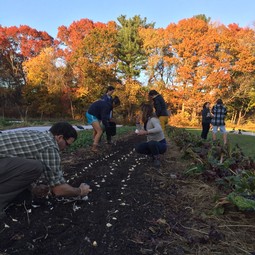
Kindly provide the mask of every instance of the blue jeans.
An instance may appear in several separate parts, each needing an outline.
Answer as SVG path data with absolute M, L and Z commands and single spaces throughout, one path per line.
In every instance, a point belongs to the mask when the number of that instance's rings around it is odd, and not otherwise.
M 144 142 L 139 144 L 135 146 L 135 149 L 137 153 L 149 155 L 156 156 L 160 154 L 162 154 L 166 152 L 167 148 L 166 140 L 164 139 L 160 141 L 154 141 Z

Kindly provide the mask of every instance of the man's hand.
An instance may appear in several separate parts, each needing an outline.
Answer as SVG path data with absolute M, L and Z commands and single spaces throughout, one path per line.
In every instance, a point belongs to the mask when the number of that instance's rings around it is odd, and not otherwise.
M 79 187 L 81 191 L 81 196 L 85 196 L 89 194 L 88 193 L 92 191 L 92 188 L 91 190 L 89 185 L 85 183 L 81 183 Z

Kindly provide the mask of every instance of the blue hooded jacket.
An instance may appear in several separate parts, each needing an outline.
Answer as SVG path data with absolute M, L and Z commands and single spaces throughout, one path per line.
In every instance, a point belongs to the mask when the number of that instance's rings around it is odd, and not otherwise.
M 103 100 L 98 100 L 91 104 L 88 110 L 88 113 L 94 116 L 99 120 L 102 121 L 103 125 L 106 127 L 109 125 L 108 122 L 110 118 L 111 112 L 113 108 L 112 106 L 112 102 L 107 102 Z

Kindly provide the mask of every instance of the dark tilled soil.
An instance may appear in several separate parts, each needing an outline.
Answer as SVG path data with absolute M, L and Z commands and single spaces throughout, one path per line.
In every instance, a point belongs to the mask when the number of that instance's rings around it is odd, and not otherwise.
M 66 178 L 70 184 L 78 186 L 82 182 L 88 182 L 93 190 L 85 201 L 78 198 L 63 199 L 59 198 L 34 198 L 32 204 L 22 203 L 8 207 L 7 216 L 0 224 L 0 255 L 7 254 L 28 255 L 32 254 L 63 255 L 88 255 L 92 254 L 99 255 L 174 254 L 172 255 L 195 254 L 208 255 L 215 254 L 251 254 L 255 251 L 254 240 L 255 228 L 243 227 L 242 234 L 236 232 L 239 237 L 235 236 L 235 228 L 230 226 L 236 224 L 251 226 L 254 222 L 254 215 L 248 215 L 236 213 L 219 218 L 209 213 L 214 206 L 213 195 L 215 195 L 215 189 L 197 179 L 187 179 L 183 177 L 183 172 L 189 164 L 181 158 L 182 154 L 170 140 L 168 151 L 162 158 L 162 166 L 159 170 L 152 167 L 152 163 L 148 157 L 136 154 L 133 147 L 142 138 L 135 135 L 130 135 L 110 146 L 102 144 L 102 155 L 97 155 L 90 152 L 89 147 L 70 154 L 63 154 L 63 167 Z M 241 223 L 237 221 L 241 216 L 243 220 Z M 224 224 L 229 226 L 224 228 Z

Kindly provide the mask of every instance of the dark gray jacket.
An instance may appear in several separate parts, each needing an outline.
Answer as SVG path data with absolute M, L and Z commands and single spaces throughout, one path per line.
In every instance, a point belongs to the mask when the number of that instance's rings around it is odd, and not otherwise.
M 159 93 L 157 96 L 153 98 L 154 106 L 157 117 L 164 116 L 168 116 L 167 106 L 163 98 Z

